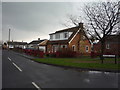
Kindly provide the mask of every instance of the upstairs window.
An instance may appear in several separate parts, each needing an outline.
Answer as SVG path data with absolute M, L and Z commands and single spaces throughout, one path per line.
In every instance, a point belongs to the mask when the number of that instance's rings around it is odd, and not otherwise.
M 85 36 L 82 36 L 82 39 L 85 40 L 86 39 Z
M 68 38 L 68 33 L 66 33 L 68 32 L 64 33 L 64 38 Z
M 50 39 L 53 39 L 53 35 L 50 35 Z
M 60 34 L 56 34 L 55 37 L 56 39 L 60 39 Z

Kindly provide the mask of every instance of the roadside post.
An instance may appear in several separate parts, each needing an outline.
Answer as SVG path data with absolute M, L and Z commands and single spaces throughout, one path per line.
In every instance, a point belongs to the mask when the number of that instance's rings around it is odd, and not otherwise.
M 103 55 L 103 58 L 115 58 L 115 64 L 117 64 L 117 55 Z

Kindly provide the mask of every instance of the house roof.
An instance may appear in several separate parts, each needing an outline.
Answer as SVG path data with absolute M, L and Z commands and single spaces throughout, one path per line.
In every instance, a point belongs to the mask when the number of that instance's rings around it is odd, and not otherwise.
M 50 35 L 63 32 L 73 32 L 78 30 L 79 28 L 79 26 L 75 27 L 69 28 L 63 30 L 59 30 L 54 33 L 48 34 Z
M 66 31 L 71 32 L 73 32 L 71 36 L 66 40 L 58 40 L 52 41 L 48 41 L 48 44 L 67 44 L 72 38 L 76 33 L 78 31 L 79 27 L 74 27 L 66 29 L 58 31 L 57 31 L 54 33 L 66 32 Z M 50 33 L 49 35 L 51 35 Z
M 27 45 L 27 42 L 15 42 L 17 41 L 13 42 L 14 41 L 10 42 L 12 41 L 8 42 L 7 41 L 8 45 Z
M 48 40 L 47 39 L 42 42 L 38 44 L 40 45 L 38 46 L 43 46 L 47 45 Z
M 79 28 L 82 28 L 84 36 L 87 38 L 87 40 L 89 40 L 89 42 L 91 44 L 90 40 L 89 39 L 83 29 L 84 29 L 83 27 L 77 26 L 76 27 L 68 28 L 63 30 L 57 31 L 56 32 L 48 35 L 56 34 L 56 33 L 60 33 L 60 32 L 73 32 L 71 35 L 67 40 L 55 40 L 55 41 L 49 41 L 48 44 L 68 44 L 75 36 L 77 33 L 81 32 L 81 29 L 79 30 Z M 78 30 L 79 30 L 79 31 Z
M 44 41 L 45 40 L 33 40 L 33 41 L 28 44 L 38 44 Z

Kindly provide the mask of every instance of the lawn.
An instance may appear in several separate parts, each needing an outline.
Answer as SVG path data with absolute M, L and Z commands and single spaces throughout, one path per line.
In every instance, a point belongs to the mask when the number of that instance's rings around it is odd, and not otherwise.
M 105 63 L 101 64 L 101 60 L 98 58 L 93 58 L 95 59 L 88 57 L 84 57 L 80 58 L 45 58 L 33 59 L 38 62 L 50 64 L 64 66 L 74 67 L 81 68 L 97 69 L 100 69 L 105 70 L 103 69 L 108 70 L 118 70 L 119 69 L 120 71 L 120 67 L 118 67 L 118 64 L 114 64 L 114 59 L 112 58 L 108 59 L 108 58 L 104 60 L 104 62 Z M 120 59 L 116 59 L 119 61 L 120 61 Z

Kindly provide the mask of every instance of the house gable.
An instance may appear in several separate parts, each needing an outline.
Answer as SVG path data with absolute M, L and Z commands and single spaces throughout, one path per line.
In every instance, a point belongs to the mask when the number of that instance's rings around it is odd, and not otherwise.
M 91 51 L 91 43 L 90 43 L 88 38 L 84 32 L 83 30 L 83 32 L 81 31 L 83 29 L 80 29 L 79 31 L 78 29 L 78 33 L 77 31 L 73 38 L 69 41 L 69 48 L 73 49 L 71 48 L 74 46 L 76 50 L 74 51 L 77 51 L 81 53 L 90 53 Z M 86 46 L 87 47 L 89 48 L 87 52 L 86 50 Z

